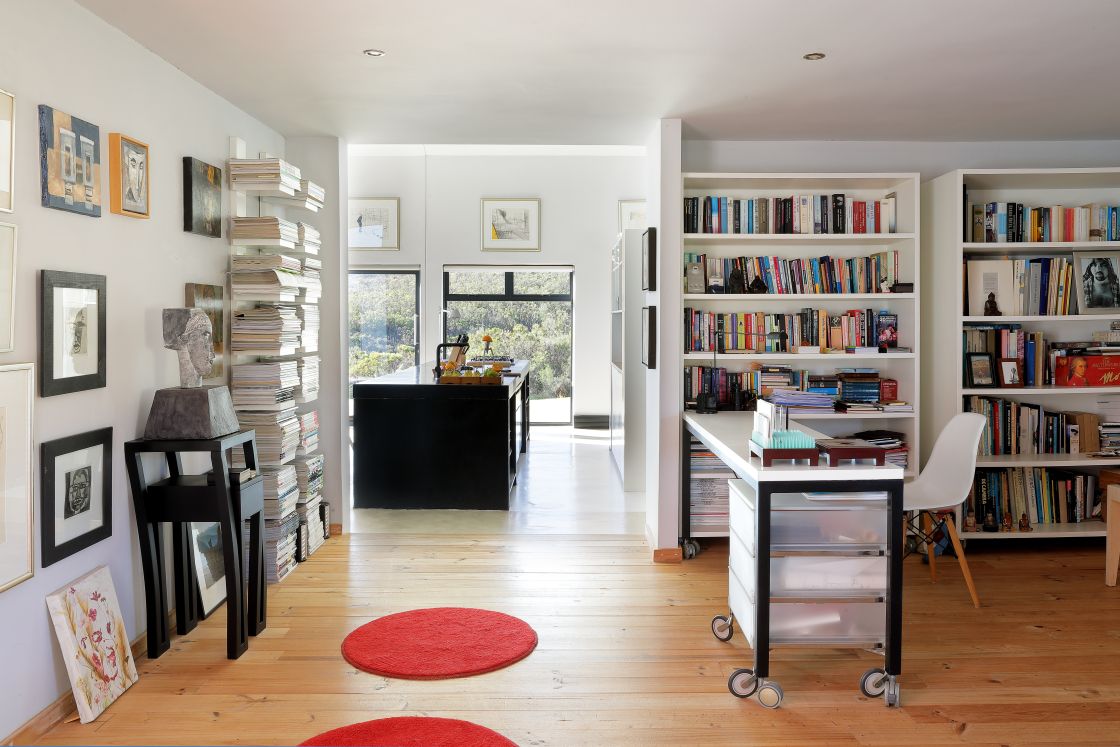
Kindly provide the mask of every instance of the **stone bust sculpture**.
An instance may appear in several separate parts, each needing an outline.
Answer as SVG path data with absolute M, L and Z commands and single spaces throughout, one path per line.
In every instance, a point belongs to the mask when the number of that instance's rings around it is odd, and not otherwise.
M 200 309 L 172 308 L 163 310 L 162 322 L 164 347 L 177 351 L 180 371 L 180 386 L 184 388 L 200 387 L 203 379 L 211 373 L 215 357 L 212 338 L 213 333 L 212 324 L 208 316 Z

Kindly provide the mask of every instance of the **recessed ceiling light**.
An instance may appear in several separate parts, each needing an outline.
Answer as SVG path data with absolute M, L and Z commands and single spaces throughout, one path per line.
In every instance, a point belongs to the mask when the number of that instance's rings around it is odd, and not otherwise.
M 824 59 L 827 56 L 821 52 L 811 52 L 803 55 L 803 59 L 810 61 L 816 61 Z
M 381 57 L 385 55 L 385 52 L 382 50 L 373 48 L 363 50 L 363 52 L 366 56 L 375 57 Z

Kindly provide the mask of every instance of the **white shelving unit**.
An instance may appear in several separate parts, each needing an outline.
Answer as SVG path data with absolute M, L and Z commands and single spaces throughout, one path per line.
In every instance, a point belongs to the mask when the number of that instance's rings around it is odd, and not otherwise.
M 1028 332 L 1042 331 L 1050 341 L 1070 341 L 1090 338 L 1092 331 L 1106 329 L 1120 314 L 986 317 L 967 314 L 962 265 L 970 258 L 987 259 L 1068 256 L 1079 250 L 1106 251 L 1120 249 L 1120 242 L 1036 242 L 986 243 L 965 241 L 966 219 L 971 222 L 963 196 L 966 185 L 968 205 L 995 202 L 1019 202 L 1031 207 L 1062 205 L 1070 207 L 1095 203 L 1120 204 L 1120 167 L 1060 169 L 967 169 L 950 172 L 923 186 L 925 205 L 923 236 L 938 261 L 930 262 L 932 294 L 927 294 L 930 310 L 935 310 L 927 344 L 944 353 L 934 356 L 927 397 L 926 443 L 930 444 L 953 414 L 963 411 L 965 397 L 976 395 L 1040 404 L 1051 410 L 1105 413 L 1113 406 L 1120 413 L 1120 386 L 1075 388 L 1048 385 L 1017 388 L 972 388 L 965 386 L 961 334 L 968 323 L 1020 324 Z M 1088 457 L 1080 454 L 980 455 L 977 468 L 1028 467 L 1075 468 L 1080 471 L 1120 465 L 1120 459 Z M 1033 524 L 1033 532 L 961 532 L 961 537 L 976 540 L 1105 537 L 1105 523 L 1090 520 L 1079 523 Z
M 899 281 L 914 283 L 914 293 L 796 294 L 708 294 L 682 293 L 681 307 L 662 311 L 681 320 L 684 307 L 723 313 L 747 312 L 794 313 L 805 307 L 822 308 L 839 315 L 850 309 L 887 310 L 899 316 L 899 345 L 913 349 L 911 353 L 870 354 L 808 353 L 719 353 L 716 365 L 735 372 L 749 370 L 753 364 L 779 363 L 816 373 L 830 373 L 838 368 L 856 366 L 877 368 L 883 376 L 898 380 L 900 398 L 913 404 L 913 413 L 822 413 L 801 418 L 813 422 L 813 429 L 835 437 L 863 430 L 886 429 L 903 433 L 911 451 L 907 477 L 916 474 L 919 449 L 920 375 L 919 305 L 920 299 L 919 175 L 914 173 L 689 173 L 682 174 L 684 198 L 717 195 L 741 199 L 841 193 L 853 199 L 877 200 L 893 192 L 896 196 L 896 233 L 867 234 L 683 234 L 682 253 L 703 253 L 711 257 L 765 256 L 792 259 L 823 256 L 860 257 L 887 250 L 900 251 Z M 663 353 L 665 365 L 711 365 L 712 353 L 669 351 Z M 676 276 L 672 281 L 683 283 L 683 257 Z M 683 412 L 685 394 L 681 391 L 679 404 Z

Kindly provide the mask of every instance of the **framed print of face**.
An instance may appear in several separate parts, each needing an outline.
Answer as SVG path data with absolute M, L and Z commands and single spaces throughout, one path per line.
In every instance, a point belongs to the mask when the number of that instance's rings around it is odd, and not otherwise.
M 483 251 L 541 251 L 540 228 L 541 200 L 536 198 L 509 199 L 503 198 L 482 198 L 481 230 L 481 247 Z
M 184 231 L 208 237 L 220 238 L 222 234 L 222 169 L 191 157 L 183 157 L 184 189 Z
M 994 362 L 992 354 L 971 352 L 966 354 L 966 362 L 968 377 L 968 385 L 972 388 L 996 387 Z
M 45 105 L 39 105 L 41 202 L 43 206 L 95 217 L 101 216 L 101 165 L 100 134 L 97 126 Z
M 618 204 L 619 206 L 619 232 L 628 229 L 644 230 L 647 228 L 646 209 L 646 202 L 643 198 L 642 200 L 620 200 Z
M 0 212 L 12 212 L 14 208 L 14 188 L 15 122 L 15 96 L 0 89 Z
M 136 218 L 150 218 L 149 193 L 149 146 L 119 133 L 109 133 L 110 187 L 110 212 Z
M 13 351 L 15 298 L 15 269 L 16 265 L 18 228 L 14 224 L 0 223 L 0 352 Z
M 211 335 L 212 348 L 214 356 L 211 371 L 207 378 L 224 378 L 223 358 L 224 350 L 224 333 L 225 329 L 224 314 L 224 286 L 187 283 L 185 287 L 185 307 L 202 310 L 209 317 L 212 326 Z
M 1075 285 L 1077 289 L 1078 312 L 1082 314 L 1111 314 L 1120 313 L 1120 252 L 1111 251 L 1083 251 L 1074 253 Z
M 106 276 L 43 270 L 41 274 L 40 319 L 40 396 L 45 397 L 103 387 L 106 383 Z
M 348 249 L 400 250 L 399 232 L 399 198 L 350 198 L 348 202 Z
M 191 527 L 191 549 L 201 598 L 204 617 L 208 617 L 226 598 L 226 588 L 221 529 L 219 522 L 192 522 Z
M 42 443 L 40 447 L 41 525 L 41 555 L 43 568 L 53 564 L 112 535 L 112 427 Z
M 32 498 L 34 483 L 33 466 L 33 434 L 34 366 L 29 363 L 0 366 L 0 519 L 0 592 L 32 577 L 34 571 Z

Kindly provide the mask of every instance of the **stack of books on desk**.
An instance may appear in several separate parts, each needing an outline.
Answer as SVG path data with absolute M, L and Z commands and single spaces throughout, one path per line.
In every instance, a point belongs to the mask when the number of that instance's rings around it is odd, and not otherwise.
M 296 508 L 300 495 L 296 468 L 290 464 L 278 467 L 262 467 L 262 473 L 264 480 L 264 511 L 265 519 L 279 520 L 284 518 Z
M 319 437 L 319 420 L 317 411 L 313 410 L 308 412 L 303 413 L 298 416 L 299 424 L 299 440 L 297 453 L 301 456 L 307 455 L 317 450 Z
M 250 240 L 264 240 L 289 242 L 293 244 L 298 243 L 300 234 L 297 224 L 282 218 L 271 216 L 261 217 L 236 217 L 232 218 L 231 239 L 236 243 L 244 243 Z
M 270 412 L 266 411 L 238 411 L 239 423 L 242 429 L 255 429 L 260 462 L 267 465 L 279 465 L 288 463 L 295 457 L 300 439 L 300 425 L 294 406 L 286 409 Z M 234 451 L 233 467 L 241 467 L 243 458 L 239 451 Z
M 773 404 L 786 407 L 790 415 L 801 414 L 826 413 L 834 411 L 834 398 L 827 393 L 779 388 L 775 388 L 769 398 Z
M 299 168 L 279 158 L 267 158 L 249 159 L 229 159 L 230 184 L 236 190 L 254 191 L 277 190 L 294 194 L 301 190 L 301 173 Z
M 301 221 L 297 223 L 298 238 L 298 242 L 302 247 L 303 251 L 309 254 L 318 254 L 321 246 L 321 236 L 319 231 L 309 224 Z
M 302 271 L 271 270 L 235 272 L 231 276 L 231 288 L 236 300 L 243 301 L 257 301 L 287 303 L 294 302 L 303 284 Z
M 281 306 L 260 306 L 253 309 L 235 313 L 232 325 L 232 351 L 237 352 L 255 352 L 262 355 L 277 356 L 294 354 L 300 343 L 301 323 L 296 311 L 293 307 Z
M 233 365 L 232 369 L 231 384 L 231 393 L 235 408 L 248 410 L 259 409 L 273 410 L 288 407 L 293 400 L 295 391 L 300 385 L 299 367 L 297 361 L 276 361 Z
M 319 364 L 320 360 L 318 356 L 307 356 L 299 359 L 298 363 L 299 369 L 300 385 L 296 393 L 297 399 L 300 404 L 304 404 L 313 401 L 318 397 L 319 387 Z
M 237 255 L 232 258 L 231 265 L 231 271 L 235 273 L 248 272 L 255 272 L 267 270 L 279 270 L 302 275 L 303 269 L 303 264 L 300 260 L 280 254 L 262 254 L 260 255 Z
M 300 186 L 301 192 L 306 199 L 309 207 L 315 210 L 322 209 L 325 199 L 325 188 L 307 179 L 302 179 Z
M 886 430 L 869 430 L 854 434 L 850 437 L 861 439 L 886 449 L 886 463 L 906 469 L 908 465 L 908 446 L 905 440 L 905 435 L 899 432 Z

